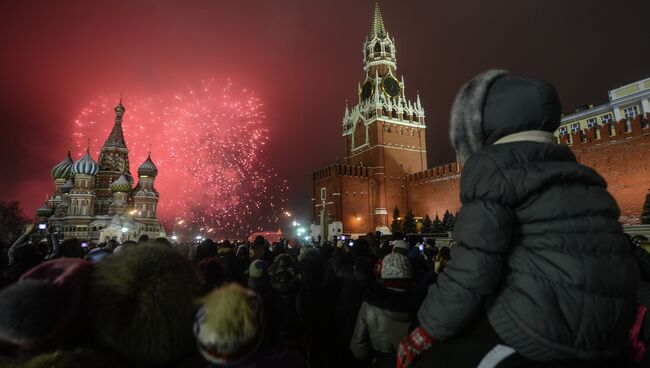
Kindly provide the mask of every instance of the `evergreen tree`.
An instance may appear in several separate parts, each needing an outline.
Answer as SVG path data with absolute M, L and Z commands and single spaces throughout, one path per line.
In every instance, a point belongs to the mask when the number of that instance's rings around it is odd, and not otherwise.
M 644 224 L 650 224 L 650 190 L 646 196 L 643 206 L 643 208 L 641 218 L 641 223 Z
M 401 232 L 402 230 L 402 220 L 401 218 L 399 209 L 395 206 L 393 213 L 393 220 L 391 224 L 391 231 L 392 233 Z
M 456 219 L 455 215 L 448 210 L 447 210 L 443 216 L 442 225 L 442 231 L 451 231 L 453 230 L 455 225 Z
M 437 213 L 436 216 L 433 222 L 432 227 L 433 229 L 431 230 L 435 233 L 439 233 L 444 231 L 443 225 L 442 222 L 439 217 Z
M 428 214 L 427 214 L 423 220 L 422 225 L 421 232 L 426 234 L 427 233 L 431 233 L 433 230 L 433 223 L 430 218 Z
M 16 201 L 7 202 L 3 201 L 0 201 L 0 241 L 6 243 L 13 242 L 22 232 L 25 225 L 29 220 L 23 213 L 20 203 Z
M 448 211 L 450 210 L 446 210 L 443 216 L 442 223 L 443 231 L 450 231 L 453 225 L 452 224 L 452 220 L 453 215 Z
M 403 232 L 406 234 L 412 234 L 417 232 L 417 226 L 414 215 L 413 215 L 412 211 L 409 210 L 406 215 L 404 219 L 403 226 Z

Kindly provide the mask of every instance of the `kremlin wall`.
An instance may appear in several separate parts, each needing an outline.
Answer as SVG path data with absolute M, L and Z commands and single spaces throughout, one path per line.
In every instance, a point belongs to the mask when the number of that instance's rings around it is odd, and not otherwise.
M 626 119 L 611 124 L 607 124 L 574 133 L 570 136 L 561 136 L 557 143 L 569 145 L 580 163 L 595 170 L 607 180 L 609 190 L 616 200 L 621 210 L 621 222 L 632 225 L 639 223 L 645 197 L 650 189 L 650 128 L 648 122 L 650 113 L 644 119 L 640 114 L 630 120 L 630 126 Z M 408 208 L 417 216 L 428 214 L 433 217 L 436 213 L 441 216 L 447 209 L 455 213 L 460 207 L 459 193 L 460 175 L 460 168 L 457 163 L 432 168 L 406 177 Z
M 616 200 L 621 210 L 621 221 L 625 224 L 638 224 L 646 194 L 650 187 L 650 128 L 650 113 L 644 118 L 640 115 L 630 121 L 629 126 L 626 119 L 614 123 L 592 128 L 559 138 L 557 143 L 569 145 L 580 163 L 594 169 L 607 180 L 609 190 Z M 334 165 L 313 173 L 315 187 L 321 188 L 320 183 L 327 182 L 326 192 L 339 194 L 341 202 L 338 212 L 331 214 L 333 220 L 340 219 L 343 234 L 361 234 L 374 230 L 368 222 L 367 214 L 372 212 L 372 200 L 368 194 L 371 190 L 368 168 L 346 165 Z M 403 178 L 396 177 L 390 180 L 404 185 L 403 200 L 406 206 L 399 208 L 402 215 L 409 209 L 418 217 L 441 215 L 447 210 L 455 213 L 460 207 L 459 189 L 461 167 L 455 162 L 407 175 Z M 346 188 L 341 194 L 340 188 Z

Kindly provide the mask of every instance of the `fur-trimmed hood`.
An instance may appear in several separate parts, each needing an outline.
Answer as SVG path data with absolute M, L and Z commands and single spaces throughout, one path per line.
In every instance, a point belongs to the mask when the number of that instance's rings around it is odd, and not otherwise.
M 490 70 L 480 74 L 466 83 L 460 90 L 456 97 L 452 107 L 450 119 L 450 136 L 451 142 L 457 153 L 458 160 L 462 165 L 475 152 L 484 146 L 491 145 L 501 138 L 514 133 L 533 130 L 549 132 L 555 131 L 560 123 L 561 106 L 555 88 L 547 82 L 539 80 L 510 76 L 505 70 Z

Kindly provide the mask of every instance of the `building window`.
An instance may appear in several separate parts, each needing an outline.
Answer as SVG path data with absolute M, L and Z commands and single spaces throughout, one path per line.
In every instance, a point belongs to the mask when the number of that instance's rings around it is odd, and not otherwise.
M 578 123 L 573 123 L 575 124 L 571 124 L 571 131 L 572 133 L 576 133 L 580 131 L 580 124 Z
M 634 118 L 637 114 L 638 116 L 638 106 L 634 105 L 633 106 L 629 106 L 624 108 L 624 112 L 625 118 Z
M 611 123 L 612 121 L 612 115 L 610 114 L 606 114 L 602 116 L 601 119 L 602 124 Z
M 377 42 L 376 44 L 375 42 L 374 48 L 374 52 L 378 52 L 377 53 L 381 52 L 381 46 L 379 42 Z
M 597 120 L 597 118 L 593 117 L 595 118 L 591 118 L 587 119 L 587 128 L 591 128 L 596 126 L 598 125 Z
M 324 188 L 321 188 L 321 200 L 326 200 L 326 188 L 322 187 Z

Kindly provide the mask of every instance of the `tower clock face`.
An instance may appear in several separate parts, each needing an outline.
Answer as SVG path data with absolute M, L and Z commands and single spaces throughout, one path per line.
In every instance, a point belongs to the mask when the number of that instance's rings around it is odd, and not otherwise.
M 394 77 L 390 76 L 387 77 L 382 80 L 382 88 L 384 92 L 388 95 L 392 97 L 398 97 L 401 92 L 401 87 L 399 83 Z
M 366 81 L 363 85 L 361 93 L 361 95 L 363 99 L 367 99 L 370 98 L 374 90 L 374 87 L 372 82 L 370 81 Z

